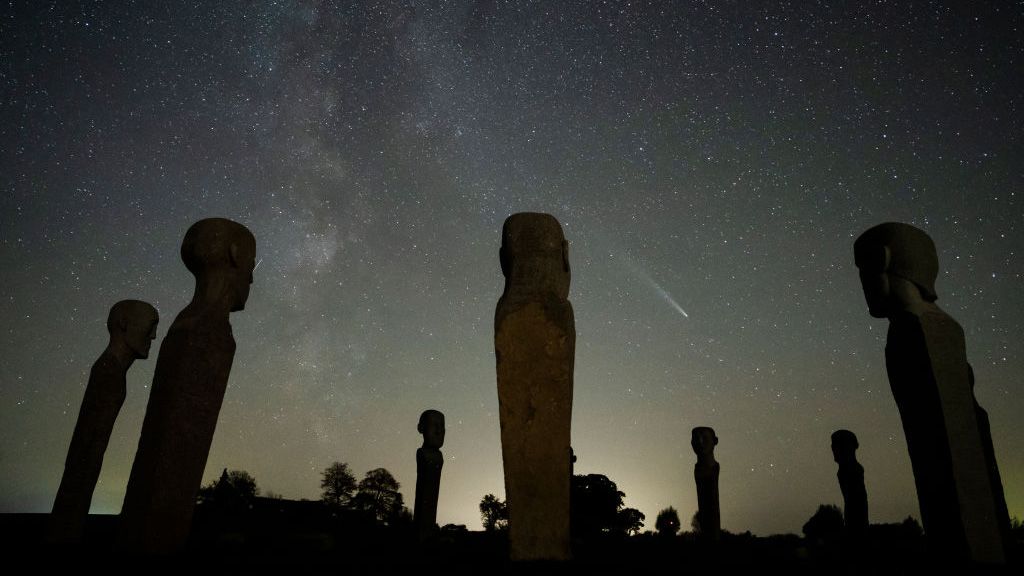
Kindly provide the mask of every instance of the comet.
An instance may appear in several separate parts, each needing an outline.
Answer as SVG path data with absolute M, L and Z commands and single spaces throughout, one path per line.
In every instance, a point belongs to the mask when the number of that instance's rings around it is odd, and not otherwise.
M 689 315 L 671 295 L 671 294 L 656 282 L 649 277 L 644 278 L 650 286 L 659 294 L 659 296 L 675 310 L 685 318 L 689 318 Z
M 687 320 L 690 316 L 665 288 L 658 283 L 647 273 L 636 264 L 632 259 L 627 256 L 624 260 L 632 271 L 637 276 L 646 284 L 650 287 L 673 309 Z

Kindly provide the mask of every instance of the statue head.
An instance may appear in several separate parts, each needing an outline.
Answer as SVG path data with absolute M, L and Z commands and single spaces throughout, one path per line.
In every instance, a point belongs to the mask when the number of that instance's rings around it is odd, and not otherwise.
M 938 261 L 934 243 L 926 233 L 911 225 L 900 223 L 884 223 L 871 228 L 862 234 L 854 243 L 855 259 L 870 314 L 878 318 L 887 317 L 916 300 L 931 303 L 937 299 L 934 285 L 938 272 Z
M 834 432 L 831 436 L 831 446 L 835 462 L 838 462 L 855 460 L 855 453 L 859 446 L 857 438 L 852 431 L 841 429 Z
M 123 344 L 129 351 L 133 358 L 144 359 L 148 357 L 152 342 L 155 338 L 159 316 L 157 310 L 148 303 L 137 300 L 122 300 L 113 305 L 108 314 L 107 327 L 112 342 Z
M 713 429 L 709 427 L 701 426 L 692 429 L 691 438 L 691 445 L 695 453 L 700 457 L 713 457 L 714 449 L 718 442 L 718 439 Z
M 423 448 L 440 449 L 444 443 L 445 431 L 445 427 L 444 414 L 437 410 L 429 409 L 421 413 L 417 427 L 418 432 L 423 435 Z
M 245 226 L 231 220 L 220 218 L 209 218 L 197 222 L 188 229 L 181 247 L 181 257 L 186 266 L 197 279 L 197 285 L 210 287 L 215 293 L 202 295 L 207 298 L 223 299 L 231 311 L 243 310 L 247 300 L 255 266 L 255 238 Z
M 562 299 L 568 298 L 570 275 L 568 255 L 568 245 L 558 221 L 551 214 L 523 212 L 510 215 L 503 224 L 502 243 L 499 254 L 502 271 L 506 279 L 506 288 L 513 287 L 543 293 L 552 292 Z

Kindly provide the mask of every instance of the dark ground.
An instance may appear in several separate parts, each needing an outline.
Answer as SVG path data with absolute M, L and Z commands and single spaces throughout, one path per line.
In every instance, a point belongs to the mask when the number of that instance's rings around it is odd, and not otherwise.
M 726 534 L 718 545 L 710 546 L 687 534 L 665 538 L 652 533 L 628 537 L 606 537 L 574 542 L 574 561 L 554 564 L 518 564 L 507 561 L 507 545 L 503 532 L 473 532 L 450 526 L 425 545 L 417 546 L 410 527 L 385 527 L 352 515 L 326 513 L 312 501 L 275 509 L 272 505 L 241 515 L 220 515 L 197 511 L 191 540 L 185 552 L 172 557 L 116 557 L 110 547 L 117 525 L 117 515 L 90 515 L 85 545 L 74 548 L 49 546 L 44 542 L 47 514 L 0 514 L 0 532 L 8 563 L 79 572 L 131 572 L 188 574 L 205 573 L 398 574 L 761 574 L 1021 574 L 1019 560 L 1004 568 L 952 567 L 929 561 L 924 538 L 895 525 L 875 525 L 862 545 L 856 546 L 840 540 L 811 542 L 794 534 L 763 537 Z M 1018 540 L 1016 559 L 1024 548 Z

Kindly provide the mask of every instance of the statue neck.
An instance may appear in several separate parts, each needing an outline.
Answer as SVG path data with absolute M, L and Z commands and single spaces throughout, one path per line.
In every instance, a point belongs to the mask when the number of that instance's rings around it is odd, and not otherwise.
M 895 313 L 901 313 L 919 316 L 929 311 L 940 310 L 933 302 L 928 302 L 921 296 L 920 289 L 910 281 L 901 277 L 889 274 L 889 286 L 891 304 L 890 309 Z
M 514 297 L 539 297 L 552 296 L 562 300 L 567 299 L 570 279 L 568 274 L 563 270 L 561 259 L 544 258 L 517 259 L 506 277 L 505 294 Z
M 120 367 L 126 372 L 134 362 L 136 358 L 135 352 L 131 350 L 123 339 L 112 336 L 108 345 L 104 353 L 113 356 Z
M 714 457 L 714 453 L 702 453 L 698 455 L 697 464 L 704 466 L 709 465 L 713 465 L 717 463 Z
M 233 296 L 231 288 L 231 284 L 223 274 L 205 274 L 197 278 L 195 291 L 192 300 L 187 308 L 194 313 L 212 314 L 226 318 L 230 315 Z
M 840 467 L 854 466 L 858 464 L 855 455 L 848 456 L 844 456 L 840 457 L 836 460 Z

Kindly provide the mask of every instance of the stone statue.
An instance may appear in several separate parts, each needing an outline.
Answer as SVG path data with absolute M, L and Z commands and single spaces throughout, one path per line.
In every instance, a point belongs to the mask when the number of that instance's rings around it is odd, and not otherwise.
M 511 216 L 504 222 L 499 260 L 506 283 L 495 312 L 495 351 L 504 472 L 509 519 L 510 558 L 515 561 L 542 560 L 564 560 L 570 558 L 569 509 L 570 479 L 570 439 L 575 341 L 575 328 L 572 306 L 567 299 L 570 279 L 567 243 L 557 220 L 549 214 L 519 213 Z
M 709 427 L 694 427 L 691 434 L 691 445 L 698 458 L 694 468 L 694 475 L 697 492 L 698 506 L 697 518 L 700 529 L 700 536 L 704 539 L 714 542 L 719 541 L 721 529 L 720 520 L 719 491 L 718 485 L 720 466 L 714 457 L 714 448 L 718 443 L 718 439 L 713 429 Z
M 864 469 L 856 458 L 856 450 L 860 446 L 854 433 L 848 430 L 841 429 L 831 434 L 831 446 L 835 462 L 839 465 L 837 475 L 844 500 L 844 521 L 847 532 L 852 536 L 861 536 L 866 532 L 868 525 L 868 506 L 866 490 L 864 482 Z
M 242 225 L 226 219 L 212 218 L 194 223 L 185 234 L 180 254 L 187 268 L 197 278 L 193 299 L 176 317 L 161 345 L 138 448 L 128 483 L 123 507 L 118 543 L 126 550 L 139 553 L 170 553 L 182 548 L 188 536 L 197 492 L 201 482 L 236 348 L 228 315 L 244 308 L 253 278 L 256 245 L 253 234 Z
M 121 300 L 108 311 L 107 327 L 110 337 L 109 343 L 92 367 L 65 463 L 65 468 L 50 517 L 49 540 L 54 543 L 73 544 L 81 542 L 92 497 L 101 469 L 104 455 L 117 417 L 126 397 L 126 373 L 135 360 L 147 358 L 159 319 L 156 309 L 148 303 L 136 300 Z
M 975 412 L 977 419 L 986 461 L 989 471 L 989 478 L 995 498 L 996 512 L 1005 549 L 1009 555 L 1013 547 L 1013 537 L 1011 530 L 1010 518 L 992 441 L 989 414 L 975 401 Z M 975 383 L 975 377 L 973 367 L 968 363 L 969 382 L 973 394 Z
M 917 488 L 922 520 L 928 540 L 935 552 L 951 560 L 998 564 L 1005 563 L 1006 551 L 1000 529 L 997 486 L 990 474 L 994 466 L 987 464 L 974 396 L 970 385 L 963 330 L 956 321 L 937 306 L 934 284 L 939 268 L 934 242 L 921 230 L 903 223 L 885 223 L 867 230 L 854 242 L 855 257 L 870 315 L 890 320 L 885 356 L 890 385 L 901 416 Z
M 417 475 L 414 511 L 414 521 L 420 541 L 427 538 L 435 528 L 441 474 L 444 461 L 440 449 L 443 445 L 445 434 L 445 422 L 443 413 L 436 410 L 426 410 L 420 416 L 417 429 L 423 436 L 423 445 L 416 451 Z

